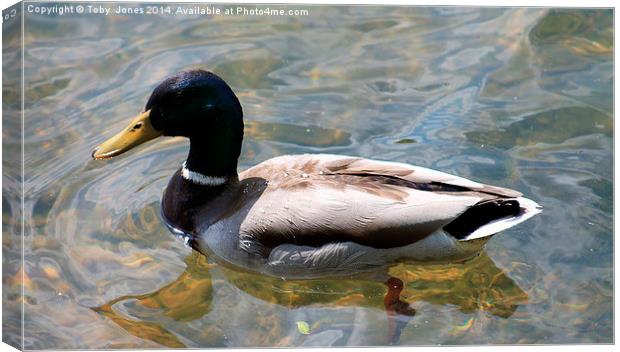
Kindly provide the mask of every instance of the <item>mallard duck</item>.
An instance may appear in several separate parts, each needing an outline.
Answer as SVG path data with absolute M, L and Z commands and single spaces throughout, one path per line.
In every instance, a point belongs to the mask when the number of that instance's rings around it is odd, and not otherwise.
M 541 206 L 514 190 L 484 184 L 442 172 L 402 163 L 374 160 L 351 156 L 320 154 L 286 155 L 266 160 L 238 174 L 237 167 L 244 131 L 242 107 L 231 87 L 214 73 L 202 70 L 183 71 L 164 80 L 154 89 L 143 110 L 125 129 L 96 148 L 91 155 L 95 159 L 111 158 L 159 136 L 182 136 L 190 139 L 189 155 L 170 180 L 162 198 L 162 217 L 171 230 L 188 238 L 193 247 L 235 266 L 278 276 L 309 277 L 328 275 L 344 275 L 389 265 L 401 261 L 428 262 L 449 262 L 462 261 L 477 255 L 494 234 L 527 220 L 541 211 Z

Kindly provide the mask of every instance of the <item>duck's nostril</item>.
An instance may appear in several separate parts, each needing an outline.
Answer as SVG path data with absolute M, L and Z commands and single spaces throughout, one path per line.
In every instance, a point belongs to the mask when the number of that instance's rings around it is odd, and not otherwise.
M 96 153 L 99 149 L 98 147 L 94 149 L 91 154 L 92 159 L 96 159 L 95 160 L 97 159 L 95 155 Z

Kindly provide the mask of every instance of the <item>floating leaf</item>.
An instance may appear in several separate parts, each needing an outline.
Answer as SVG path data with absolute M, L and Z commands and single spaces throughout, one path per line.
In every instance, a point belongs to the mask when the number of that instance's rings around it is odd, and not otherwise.
M 310 327 L 308 323 L 304 321 L 298 321 L 296 322 L 298 330 L 301 334 L 307 335 L 310 334 Z

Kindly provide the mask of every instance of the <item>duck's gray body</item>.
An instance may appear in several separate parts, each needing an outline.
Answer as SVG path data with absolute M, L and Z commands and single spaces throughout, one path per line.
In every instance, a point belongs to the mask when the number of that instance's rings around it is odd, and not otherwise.
M 282 156 L 268 160 L 239 174 L 238 179 L 228 179 L 224 185 L 211 187 L 197 186 L 194 181 L 180 170 L 172 178 L 164 195 L 162 206 L 164 217 L 171 228 L 191 235 L 198 250 L 211 253 L 230 264 L 276 276 L 293 277 L 313 277 L 329 275 L 347 275 L 403 261 L 440 262 L 463 260 L 476 255 L 493 234 L 526 220 L 540 211 L 538 205 L 515 191 L 486 185 L 441 172 L 399 163 L 378 161 L 354 157 L 321 154 Z M 494 219 L 471 231 L 457 236 L 446 231 L 447 226 L 469 209 L 485 202 L 501 202 L 507 200 L 518 201 L 519 211 L 513 215 Z

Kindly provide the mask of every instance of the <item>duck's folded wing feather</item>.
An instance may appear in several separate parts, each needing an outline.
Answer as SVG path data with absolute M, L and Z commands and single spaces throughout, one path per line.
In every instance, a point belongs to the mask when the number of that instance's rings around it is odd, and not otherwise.
M 420 184 L 439 185 L 448 185 L 473 191 L 486 193 L 503 197 L 510 197 L 510 198 L 522 196 L 521 192 L 505 188 L 483 184 L 450 174 L 426 168 L 401 163 L 381 161 L 352 157 L 350 158 L 339 158 L 330 160 L 325 163 L 324 167 L 334 174 L 367 175 L 380 175 L 393 177 Z

